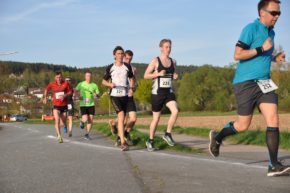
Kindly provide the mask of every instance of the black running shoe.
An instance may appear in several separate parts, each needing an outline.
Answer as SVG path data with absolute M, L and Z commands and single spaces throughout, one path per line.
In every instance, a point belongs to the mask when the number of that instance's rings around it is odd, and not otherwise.
M 133 145 L 133 142 L 131 138 L 130 133 L 126 131 L 125 134 L 125 139 L 128 145 L 131 146 Z
M 210 154 L 214 157 L 218 157 L 219 155 L 220 144 L 217 142 L 215 138 L 217 134 L 217 132 L 213 131 L 212 129 L 209 134 L 210 143 L 209 144 L 209 150 Z
M 281 164 L 283 163 L 278 162 L 277 164 L 273 166 L 269 166 L 268 169 L 267 177 L 268 176 L 269 177 L 282 176 L 289 175 L 290 173 L 290 166 L 285 166 Z
M 148 151 L 151 152 L 155 151 L 154 145 L 154 141 L 152 141 L 148 140 L 147 142 L 146 140 L 146 146 Z
M 176 144 L 172 137 L 171 132 L 170 134 L 166 134 L 162 137 L 164 141 L 165 140 L 169 146 L 174 146 Z

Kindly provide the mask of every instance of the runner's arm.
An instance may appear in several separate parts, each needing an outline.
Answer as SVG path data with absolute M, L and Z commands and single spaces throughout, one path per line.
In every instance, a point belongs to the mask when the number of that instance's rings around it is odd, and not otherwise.
M 148 66 L 146 70 L 144 75 L 144 79 L 154 79 L 160 76 L 160 73 L 156 73 L 154 72 L 158 64 L 158 62 L 156 58 L 154 58 Z

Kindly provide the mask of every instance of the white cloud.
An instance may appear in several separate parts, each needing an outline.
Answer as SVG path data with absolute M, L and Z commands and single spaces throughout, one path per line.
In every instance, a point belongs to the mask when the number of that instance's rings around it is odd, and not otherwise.
M 44 9 L 49 9 L 53 8 L 62 7 L 72 3 L 76 1 L 77 0 L 60 0 L 62 1 L 47 2 L 41 3 L 31 8 L 18 13 L 17 14 L 5 17 L 2 17 L 0 20 L 0 22 L 5 24 L 6 23 L 18 22 L 35 13 L 40 11 Z

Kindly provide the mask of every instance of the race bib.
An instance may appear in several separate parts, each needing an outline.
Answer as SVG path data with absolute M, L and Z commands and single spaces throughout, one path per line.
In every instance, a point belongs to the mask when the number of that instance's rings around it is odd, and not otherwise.
M 160 78 L 160 83 L 159 87 L 162 88 L 171 88 L 172 84 L 172 79 L 170 78 Z
M 64 92 L 56 92 L 55 94 L 55 98 L 58 99 L 60 99 L 62 95 L 63 96 L 64 96 Z
M 113 88 L 111 92 L 111 96 L 121 97 L 126 96 L 127 96 L 127 91 L 125 87 L 115 87 L 117 88 Z
M 91 99 L 89 98 L 84 98 L 84 104 L 86 104 L 86 105 L 91 103 Z
M 278 89 L 278 86 L 270 79 L 266 80 L 258 80 L 257 83 L 263 93 L 268 93 L 270 92 Z
M 68 106 L 68 110 L 72 110 L 72 105 L 70 104 L 68 104 L 67 108 Z

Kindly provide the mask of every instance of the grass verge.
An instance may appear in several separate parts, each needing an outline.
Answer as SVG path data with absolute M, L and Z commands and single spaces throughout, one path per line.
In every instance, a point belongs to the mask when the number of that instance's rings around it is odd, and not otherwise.
M 256 145 L 261 146 L 266 146 L 266 134 L 265 130 L 259 129 L 261 130 L 250 130 L 228 138 L 225 140 L 234 144 Z M 211 129 L 205 128 L 189 128 L 175 127 L 174 129 L 174 133 L 195 136 L 199 137 L 208 138 L 209 133 Z M 282 131 L 284 132 L 280 132 L 280 148 L 290 150 L 290 133 L 288 132 Z M 166 126 L 159 126 L 158 129 L 160 131 L 164 131 L 166 130 Z M 148 126 L 138 126 L 138 128 L 148 128 Z
M 160 150 L 165 150 L 182 152 L 191 153 L 202 153 L 202 151 L 198 149 L 191 148 L 180 144 L 178 144 L 173 147 L 168 146 L 166 142 L 164 142 L 164 140 L 159 137 L 156 137 L 155 140 L 155 147 L 159 149 Z M 148 140 L 149 136 L 148 134 L 143 133 L 136 130 L 135 130 L 131 132 L 131 136 L 133 140 L 134 146 L 140 147 L 142 148 L 146 148 L 145 143 Z M 94 124 L 93 129 L 97 130 L 98 131 L 104 135 L 111 138 L 112 140 L 116 140 L 116 136 L 112 136 L 110 129 L 108 128 L 108 124 L 102 123 L 97 123 L 99 124 Z

